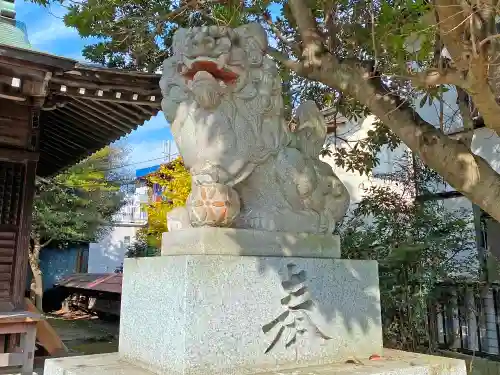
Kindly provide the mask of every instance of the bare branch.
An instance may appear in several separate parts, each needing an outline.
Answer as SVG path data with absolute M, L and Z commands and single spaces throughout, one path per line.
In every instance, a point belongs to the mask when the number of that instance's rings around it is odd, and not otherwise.
M 479 44 L 479 48 L 481 48 L 487 43 L 495 39 L 500 38 L 500 34 L 493 34 L 495 35 L 491 35 L 483 39 Z
M 287 68 L 299 74 L 305 69 L 303 62 L 291 60 L 289 56 L 286 55 L 280 51 L 272 47 L 268 47 L 267 52 L 271 57 L 278 61 L 282 64 Z
M 300 51 L 298 45 L 292 41 L 286 38 L 278 27 L 274 24 L 270 18 L 266 17 L 265 18 L 266 22 L 278 39 L 282 41 L 285 45 L 289 47 L 298 55 L 300 55 Z
M 467 83 L 464 78 L 462 73 L 457 70 L 449 68 L 442 71 L 432 69 L 422 72 L 414 74 L 410 76 L 397 76 L 409 80 L 416 86 L 425 88 L 439 85 L 443 85 L 447 84 L 452 85 L 456 85 L 462 87 L 467 87 Z
M 43 248 L 49 245 L 53 240 L 53 238 L 51 238 L 45 242 L 41 244 L 40 243 L 40 248 Z

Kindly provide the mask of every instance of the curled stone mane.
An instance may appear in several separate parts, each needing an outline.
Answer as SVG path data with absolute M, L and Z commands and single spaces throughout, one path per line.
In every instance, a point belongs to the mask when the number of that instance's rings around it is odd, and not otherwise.
M 288 132 L 282 118 L 283 104 L 281 90 L 281 84 L 275 63 L 265 55 L 267 44 L 267 36 L 259 24 L 249 24 L 233 30 L 225 27 L 212 26 L 203 28 L 181 29 L 176 32 L 173 41 L 173 56 L 165 61 L 163 67 L 163 76 L 160 84 L 164 98 L 162 104 L 165 115 L 175 129 L 190 114 L 197 117 L 198 125 L 211 126 L 208 122 L 215 118 L 227 124 L 226 132 L 240 133 L 246 138 L 237 138 L 236 142 L 241 152 L 245 152 L 251 160 L 257 163 L 274 153 L 289 142 Z M 239 180 L 239 171 L 231 170 Z M 184 113 L 179 113 L 180 108 Z M 250 143 L 245 145 L 239 143 Z

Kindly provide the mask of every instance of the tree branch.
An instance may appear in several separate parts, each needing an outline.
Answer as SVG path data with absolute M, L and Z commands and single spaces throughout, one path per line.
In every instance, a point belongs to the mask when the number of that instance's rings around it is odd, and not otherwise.
M 49 245 L 53 240 L 53 238 L 51 238 L 42 244 L 40 244 L 40 248 L 43 248 Z
M 290 57 L 278 50 L 274 48 L 269 46 L 267 50 L 268 55 L 269 55 L 273 58 L 281 63 L 287 68 L 291 70 L 296 72 L 304 70 L 304 64 L 299 61 L 295 61 L 290 59 Z
M 289 6 L 297 24 L 299 34 L 300 34 L 303 44 L 303 49 L 302 56 L 305 63 L 305 67 L 310 67 L 319 66 L 321 63 L 320 57 L 325 51 L 322 38 L 318 31 L 316 21 L 312 12 L 312 11 L 305 0 L 289 0 Z
M 462 87 L 468 85 L 463 77 L 463 73 L 455 69 L 450 68 L 443 71 L 432 69 L 422 72 L 418 73 L 408 76 L 397 76 L 399 77 L 410 80 L 414 86 L 425 88 L 440 85 L 444 85 L 446 84 L 459 86 Z
M 494 39 L 493 36 L 477 43 L 472 18 L 476 16 L 470 7 L 454 0 L 436 0 L 435 8 L 439 19 L 438 27 L 445 46 L 452 58 L 453 62 L 457 69 L 464 72 L 463 82 L 457 84 L 470 95 L 474 104 L 483 118 L 486 126 L 493 130 L 500 135 L 500 107 L 497 102 L 498 93 L 494 92 L 489 83 L 488 70 L 496 68 L 491 66 L 484 41 Z M 472 44 L 473 53 L 465 53 Z M 470 35 L 469 40 L 463 40 L 466 35 Z
M 206 3 L 210 4 L 211 3 L 217 3 L 222 1 L 211 1 L 195 0 L 192 0 L 185 2 L 185 4 L 181 5 L 176 9 L 172 10 L 174 11 L 169 12 L 159 19 L 163 21 L 172 21 L 183 13 L 198 7 L 198 6 L 202 6 Z
M 286 38 L 281 31 L 273 22 L 269 17 L 264 17 L 265 21 L 272 31 L 280 41 L 281 41 L 287 46 L 297 53 L 298 52 L 298 46 L 291 41 Z
M 455 0 L 435 0 L 434 5 L 438 19 L 437 26 L 439 30 L 441 38 L 446 48 L 452 57 L 453 62 L 458 69 L 466 71 L 469 67 L 469 57 L 463 54 L 463 42 L 462 37 L 468 24 L 467 19 L 469 15 L 468 15 L 459 3 Z
M 483 55 L 481 55 L 472 63 L 466 79 L 468 84 L 464 88 L 470 96 L 475 106 L 484 120 L 486 126 L 500 135 L 500 107 L 497 101 L 497 96 L 490 87 L 488 80 L 488 66 L 487 62 L 483 60 Z
M 358 64 L 339 62 L 334 56 L 327 54 L 322 55 L 320 66 L 313 69 L 306 68 L 303 63 L 286 59 L 283 55 L 272 52 L 272 56 L 279 59 L 286 66 L 302 77 L 320 82 L 330 87 L 341 91 L 356 98 L 363 104 L 388 127 L 414 152 L 421 158 L 423 162 L 438 173 L 449 183 L 468 198 L 491 214 L 495 219 L 500 220 L 500 205 L 497 198 L 500 194 L 500 175 L 482 158 L 473 154 L 466 145 L 447 136 L 425 121 L 407 104 L 394 95 L 389 94 L 380 77 L 374 76 L 372 72 Z

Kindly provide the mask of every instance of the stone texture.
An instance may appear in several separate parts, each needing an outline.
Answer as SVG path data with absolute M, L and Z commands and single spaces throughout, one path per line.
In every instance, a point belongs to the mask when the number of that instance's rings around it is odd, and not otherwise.
M 292 365 L 283 367 L 282 369 L 270 371 L 262 375 L 282 375 L 286 374 L 295 375 L 467 375 L 465 362 L 460 360 L 395 351 L 386 349 L 384 359 L 379 361 L 363 361 L 359 364 L 330 364 L 314 366 L 297 367 Z M 139 367 L 135 364 L 122 361 L 117 353 L 110 354 L 47 360 L 44 375 L 153 375 L 148 371 Z M 155 373 L 159 375 L 174 375 L 170 373 Z M 219 375 L 226 375 L 222 371 Z
M 315 258 L 234 256 L 180 255 L 150 258 L 126 259 L 124 269 L 119 351 L 122 358 L 156 371 L 164 371 L 170 374 L 212 374 L 245 369 L 255 371 L 285 363 L 323 363 L 334 360 L 341 360 L 352 355 L 367 357 L 382 350 L 377 263 L 372 261 L 355 261 Z M 275 345 L 270 345 L 279 334 L 282 326 L 284 330 Z
M 349 206 L 349 192 L 327 164 L 318 159 L 325 142 L 326 128 L 324 117 L 313 101 L 305 101 L 296 109 L 296 121 L 292 123 L 284 118 L 284 108 L 281 89 L 282 84 L 276 64 L 267 54 L 268 40 L 265 29 L 259 23 L 249 23 L 236 28 L 213 26 L 177 29 L 172 42 L 172 55 L 164 61 L 160 85 L 163 97 L 162 110 L 171 126 L 172 133 L 184 162 L 192 177 L 192 190 L 185 209 L 170 213 L 169 219 L 176 223 L 171 229 L 204 226 L 230 227 L 270 231 L 323 234 L 332 233 L 336 223 L 343 217 Z M 209 191 L 223 193 L 226 199 L 206 200 Z
M 274 232 L 260 231 L 248 229 L 218 228 L 203 228 L 190 228 L 172 232 L 163 233 L 161 251 L 162 255 L 233 255 L 303 257 L 332 258 L 340 258 L 340 241 L 338 236 Z

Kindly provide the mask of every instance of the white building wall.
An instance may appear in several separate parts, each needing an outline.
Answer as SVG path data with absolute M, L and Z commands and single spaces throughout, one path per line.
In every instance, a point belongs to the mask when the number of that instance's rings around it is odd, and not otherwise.
M 494 170 L 498 173 L 500 173 L 500 138 L 493 130 L 486 128 L 481 128 L 475 130 L 472 141 L 471 149 L 476 155 L 480 156 L 487 161 Z
M 121 266 L 124 260 L 128 245 L 135 241 L 137 232 L 141 227 L 136 225 L 124 224 L 122 225 L 112 227 L 107 235 L 97 243 L 91 243 L 89 246 L 89 250 L 88 273 L 111 273 Z
M 372 186 L 387 186 L 397 190 L 404 188 L 413 189 L 413 187 L 398 185 L 373 176 L 360 175 L 357 171 L 348 171 L 335 165 L 335 145 L 331 138 L 332 147 L 333 155 L 321 158 L 324 162 L 328 163 L 349 191 L 351 198 L 351 210 L 362 200 L 366 189 Z M 472 152 L 484 158 L 496 171 L 500 173 L 500 138 L 492 131 L 488 129 L 477 129 L 474 134 L 471 147 Z M 367 132 L 374 128 L 375 116 L 370 116 L 356 123 L 348 122 L 337 127 L 337 135 L 348 141 L 358 141 L 368 137 Z M 398 148 L 392 151 L 385 147 L 378 155 L 380 163 L 373 171 L 375 175 L 394 173 L 397 169 L 396 163 L 405 153 L 411 151 L 402 143 Z M 461 119 L 456 105 L 454 105 L 456 98 L 456 93 L 453 89 L 445 94 L 447 102 L 453 104 L 445 104 L 445 130 L 449 132 L 455 132 L 461 129 Z M 441 203 L 444 210 L 455 211 L 460 210 L 466 215 L 470 215 L 471 221 L 470 228 L 472 236 L 476 233 L 473 221 L 473 206 L 471 201 L 464 197 L 457 197 L 443 200 Z M 439 111 L 434 103 L 419 108 L 418 112 L 425 120 L 439 127 Z M 431 190 L 435 192 L 452 191 L 455 190 L 443 181 L 443 183 L 437 183 Z M 455 256 L 459 258 L 467 258 L 472 255 L 466 251 Z M 477 249 L 473 249 L 473 257 L 477 254 Z
M 321 158 L 324 162 L 328 163 L 349 191 L 351 200 L 351 206 L 353 206 L 361 200 L 365 194 L 365 190 L 371 186 L 379 186 L 390 185 L 395 189 L 400 188 L 393 184 L 390 184 L 382 179 L 371 176 L 361 175 L 356 171 L 347 171 L 347 169 L 338 167 L 335 163 L 335 149 L 336 145 L 333 142 L 333 138 L 331 138 L 331 143 L 332 156 L 326 156 Z M 358 122 L 347 122 L 337 127 L 337 135 L 341 137 L 345 140 L 355 142 L 368 137 L 367 132 L 374 128 L 375 116 L 370 116 Z M 394 151 L 384 148 L 379 155 L 380 165 L 375 168 L 374 172 L 381 174 L 386 173 L 391 173 L 395 171 L 394 162 L 404 154 L 406 146 L 400 146 Z
M 334 156 L 328 156 L 321 159 L 332 166 L 333 170 L 346 186 L 351 195 L 351 204 L 355 204 L 361 200 L 364 194 L 363 190 L 371 186 L 388 184 L 384 180 L 371 176 L 361 175 L 355 171 L 348 171 L 335 165 Z M 484 129 L 476 129 L 470 149 L 476 154 L 484 158 L 500 174 L 500 139 L 492 130 Z M 374 128 L 375 116 L 369 116 L 355 123 L 348 122 L 339 126 L 336 134 L 349 141 L 358 141 L 368 137 L 367 132 Z M 444 111 L 444 130 L 451 133 L 461 130 L 462 122 L 456 103 L 457 95 L 455 89 L 451 89 L 443 95 L 445 100 Z M 380 161 L 379 165 L 373 171 L 375 175 L 397 172 L 396 162 L 401 159 L 404 153 L 411 151 L 402 143 L 398 148 L 392 151 L 385 146 L 378 156 Z M 430 104 L 426 104 L 417 111 L 424 120 L 438 127 L 440 121 L 439 116 L 440 110 L 438 101 L 434 101 Z M 461 198 L 447 205 L 454 208 L 461 207 L 472 211 L 472 204 L 465 198 Z M 445 183 L 435 187 L 436 192 L 455 190 Z M 391 184 L 393 188 L 398 188 L 395 184 Z M 334 143 L 330 148 L 334 151 Z
M 140 187 L 135 190 L 135 193 L 127 197 L 128 202 L 114 217 L 114 225 L 110 227 L 107 233 L 99 242 L 89 244 L 88 273 L 110 273 L 114 271 L 123 264 L 128 246 L 134 242 L 138 231 L 147 224 L 147 217 L 145 212 L 141 209 L 141 205 L 147 197 L 147 187 Z

